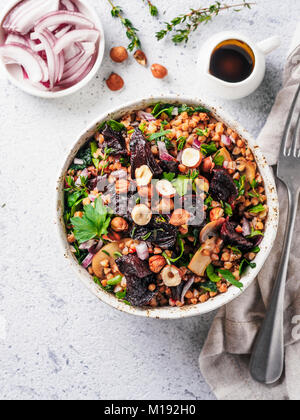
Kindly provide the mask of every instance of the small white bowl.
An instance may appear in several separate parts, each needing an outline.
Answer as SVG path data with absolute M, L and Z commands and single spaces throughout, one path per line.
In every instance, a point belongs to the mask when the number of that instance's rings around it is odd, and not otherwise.
M 119 310 L 131 314 L 150 318 L 173 319 L 188 317 L 204 314 L 215 310 L 228 303 L 242 294 L 251 284 L 258 274 L 266 260 L 273 246 L 277 233 L 279 214 L 279 206 L 276 188 L 273 175 L 258 146 L 248 132 L 236 122 L 224 111 L 211 105 L 211 101 L 195 99 L 179 96 L 170 96 L 152 97 L 123 105 L 102 115 L 82 132 L 71 149 L 63 166 L 58 180 L 57 187 L 56 220 L 59 234 L 63 247 L 64 255 L 87 288 L 102 301 Z M 119 300 L 113 295 L 103 290 L 94 283 L 93 279 L 85 269 L 79 265 L 67 241 L 66 231 L 63 219 L 64 205 L 64 181 L 66 172 L 76 156 L 79 150 L 95 132 L 100 123 L 110 119 L 118 119 L 128 112 L 144 108 L 157 102 L 170 103 L 184 103 L 190 105 L 203 106 L 211 111 L 216 118 L 222 121 L 234 130 L 247 141 L 255 157 L 256 162 L 265 184 L 267 203 L 269 207 L 269 215 L 267 220 L 265 236 L 260 246 L 261 250 L 255 260 L 256 268 L 247 271 L 242 280 L 244 287 L 242 291 L 235 287 L 230 287 L 227 293 L 219 295 L 202 304 L 181 307 L 139 308 L 127 305 Z
M 19 66 L 10 65 L 10 66 L 5 65 L 0 58 L 0 69 L 13 84 L 28 94 L 42 98 L 53 99 L 64 97 L 73 94 L 88 84 L 96 74 L 102 63 L 105 50 L 105 39 L 103 27 L 100 19 L 94 8 L 88 4 L 86 0 L 83 2 L 80 0 L 75 0 L 81 12 L 91 19 L 100 33 L 100 41 L 98 45 L 97 59 L 91 71 L 80 82 L 69 88 L 54 92 L 40 90 L 31 85 L 29 81 L 25 80 Z M 6 16 L 21 0 L 11 0 L 2 10 L 0 14 L 0 44 L 2 44 L 4 40 L 4 32 L 2 25 Z

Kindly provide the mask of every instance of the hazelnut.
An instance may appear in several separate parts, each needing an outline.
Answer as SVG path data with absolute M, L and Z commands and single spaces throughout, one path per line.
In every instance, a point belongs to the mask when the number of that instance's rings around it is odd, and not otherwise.
M 148 185 L 150 186 L 144 186 L 138 187 L 138 194 L 142 197 L 146 198 L 151 199 L 151 196 L 152 198 L 154 192 L 154 188 L 152 184 Z
M 107 78 L 106 83 L 109 89 L 113 91 L 117 91 L 123 88 L 124 86 L 124 80 L 118 75 L 114 73 L 112 73 L 108 79 Z
M 128 230 L 128 224 L 125 219 L 124 219 L 121 217 L 115 217 L 111 222 L 111 228 L 116 232 L 122 232 Z
M 147 65 L 147 58 L 145 54 L 142 50 L 138 50 L 134 53 L 134 57 L 135 59 L 140 65 L 145 66 Z
M 176 209 L 173 213 L 170 220 L 170 224 L 174 225 L 175 226 L 179 226 L 186 225 L 191 216 L 190 213 L 183 209 Z
M 220 207 L 219 207 L 212 209 L 210 212 L 210 218 L 211 222 L 216 221 L 224 216 L 224 210 Z
M 164 284 L 168 287 L 174 287 L 178 286 L 181 282 L 182 281 L 181 274 L 179 270 L 176 266 L 169 266 L 169 265 L 165 267 L 162 272 L 162 279 Z
M 195 183 L 197 187 L 200 191 L 209 192 L 209 188 L 210 186 L 209 182 L 205 177 L 201 176 L 195 180 Z
M 118 179 L 115 184 L 115 189 L 117 194 L 125 194 L 127 193 L 129 189 L 130 183 L 128 180 L 122 179 Z
M 166 262 L 165 258 L 161 255 L 153 255 L 149 260 L 149 266 L 151 271 L 157 274 L 165 267 L 166 263 Z
M 151 71 L 154 77 L 160 79 L 161 79 L 165 78 L 168 74 L 168 70 L 163 66 L 159 64 L 153 64 L 151 67 Z
M 170 212 L 174 210 L 174 202 L 172 199 L 168 198 L 162 198 L 162 199 L 159 204 L 157 210 L 158 208 L 159 213 L 166 214 L 170 214 Z
M 121 46 L 119 47 L 115 47 L 111 49 L 110 54 L 111 59 L 115 62 L 120 63 L 121 63 L 127 60 L 128 58 L 128 54 L 127 49 Z
M 211 156 L 209 156 L 203 160 L 202 167 L 203 172 L 207 173 L 211 173 L 215 166 L 215 164 Z

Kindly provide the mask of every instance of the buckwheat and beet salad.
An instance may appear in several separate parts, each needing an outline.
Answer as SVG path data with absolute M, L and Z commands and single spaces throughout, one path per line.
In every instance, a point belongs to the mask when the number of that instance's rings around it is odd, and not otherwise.
M 256 267 L 253 261 L 260 250 L 259 245 L 263 238 L 268 210 L 263 180 L 258 170 L 252 153 L 246 143 L 238 134 L 214 117 L 205 108 L 182 105 L 168 105 L 159 103 L 144 110 L 139 110 L 126 115 L 118 121 L 111 120 L 101 124 L 94 135 L 78 153 L 65 177 L 65 222 L 70 246 L 79 263 L 86 268 L 97 284 L 106 291 L 114 294 L 116 298 L 130 305 L 141 307 L 180 306 L 203 303 L 219 294 L 226 293 L 229 287 L 243 288 L 242 275 L 248 267 Z

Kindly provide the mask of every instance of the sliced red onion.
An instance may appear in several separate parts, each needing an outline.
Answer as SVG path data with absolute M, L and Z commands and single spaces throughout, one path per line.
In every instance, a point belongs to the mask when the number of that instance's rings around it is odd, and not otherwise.
M 6 31 L 11 32 L 15 32 L 24 35 L 32 30 L 36 22 L 49 12 L 58 13 L 59 4 L 59 0 L 27 0 L 22 2 L 18 5 L 12 9 L 12 10 L 6 18 L 2 26 Z
M 165 143 L 160 141 L 157 141 L 157 145 L 159 149 L 159 155 L 161 160 L 168 161 L 174 161 L 174 159 L 168 152 Z
M 180 162 L 182 161 L 183 151 L 180 151 L 177 156 L 177 161 Z
M 61 86 L 65 88 L 73 86 L 73 85 L 78 83 L 86 77 L 94 66 L 96 59 L 96 54 L 93 55 L 86 63 L 79 71 L 67 79 L 66 79 L 62 82 L 60 82 L 59 86 Z
M 224 169 L 228 169 L 229 165 L 229 162 L 228 161 L 224 161 L 223 163 L 223 167 Z
M 72 67 L 70 67 L 69 63 L 65 66 L 62 81 L 70 77 L 84 66 L 85 64 L 95 52 L 95 44 L 91 44 L 91 46 L 90 51 L 84 51 L 80 56 L 76 62 L 74 62 Z
M 83 170 L 82 171 L 80 175 L 77 179 L 75 183 L 76 186 L 81 186 L 82 184 L 81 178 L 87 178 L 89 173 L 87 168 L 86 168 Z
M 99 31 L 94 29 L 83 29 L 79 30 L 75 30 L 71 31 L 66 34 L 61 38 L 58 40 L 54 48 L 54 52 L 57 54 L 61 52 L 63 50 L 67 48 L 72 44 L 76 42 L 83 42 L 83 41 L 96 43 L 99 38 Z
M 225 135 L 222 135 L 221 138 L 221 142 L 222 142 L 224 146 L 229 147 L 231 144 L 231 138 Z
M 242 222 L 243 236 L 247 237 L 248 236 L 251 234 L 251 229 L 249 221 L 244 217 L 242 220 Z
M 10 61 L 20 65 L 24 68 L 27 74 L 29 79 L 33 82 L 46 82 L 49 78 L 49 74 L 48 69 L 46 64 L 37 53 L 33 52 L 30 48 L 24 45 L 16 44 L 11 44 L 0 47 L 0 55 L 4 58 L 9 59 Z
M 178 116 L 179 115 L 179 111 L 178 107 L 175 107 L 172 112 L 172 116 Z
M 116 178 L 121 179 L 127 178 L 127 177 L 128 174 L 126 170 L 120 169 L 122 170 L 115 171 L 111 173 L 111 177 L 112 176 Z
M 64 26 L 60 29 L 55 32 L 54 34 L 57 39 L 61 38 L 63 36 L 72 29 L 72 25 L 68 25 Z
M 5 45 L 12 44 L 19 44 L 28 46 L 28 44 L 27 39 L 23 36 L 16 34 L 8 34 L 7 39 L 6 37 Z
M 63 24 L 75 25 L 83 29 L 93 29 L 95 26 L 93 22 L 81 13 L 68 11 L 57 11 L 50 13 L 46 14 L 37 22 L 35 27 L 35 31 L 39 32 L 47 28 L 54 27 L 58 27 Z
M 184 303 L 184 299 L 186 294 L 193 284 L 195 280 L 195 277 L 194 276 L 192 277 L 187 281 L 186 282 L 182 290 L 181 299 L 181 303 L 185 304 Z
M 81 159 L 75 158 L 74 160 L 74 164 L 77 165 L 83 165 L 84 163 L 85 162 Z
M 193 143 L 193 147 L 197 149 L 200 149 L 201 147 L 201 142 L 197 139 L 199 138 L 195 138 L 194 142 Z
M 59 58 L 53 51 L 54 44 L 49 39 L 44 33 L 36 33 L 36 32 L 31 34 L 31 38 L 34 39 L 39 39 L 43 48 L 45 51 L 47 59 L 47 62 L 49 74 L 50 89 L 52 89 L 57 80 L 58 76 L 57 71 L 59 64 Z
M 61 5 L 65 7 L 65 10 L 76 12 L 80 11 L 79 10 L 77 6 L 70 0 L 62 0 L 60 1 Z
M 80 54 L 80 51 L 81 53 L 83 49 L 80 43 L 75 43 L 68 48 L 68 49 L 64 51 L 65 58 L 65 62 L 68 63 L 69 60 L 73 59 L 76 55 Z
M 92 248 L 93 246 L 97 244 L 97 241 L 93 239 L 91 240 L 90 240 L 81 244 L 79 247 L 80 250 L 88 250 Z
M 152 114 L 144 112 L 145 111 L 139 111 L 138 114 L 138 118 L 143 119 L 149 122 L 157 121 L 156 120 L 156 119 Z
M 94 254 L 93 253 L 89 253 L 85 259 L 83 260 L 82 265 L 86 270 L 91 264 L 94 256 Z
M 149 252 L 148 247 L 146 243 L 147 242 L 141 242 L 140 244 L 136 245 L 136 250 L 138 258 L 142 260 L 147 260 L 149 257 Z

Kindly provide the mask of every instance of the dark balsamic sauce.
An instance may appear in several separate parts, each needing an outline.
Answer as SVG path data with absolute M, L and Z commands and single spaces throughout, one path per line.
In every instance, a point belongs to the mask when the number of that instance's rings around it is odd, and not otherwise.
M 249 46 L 240 41 L 232 40 L 222 43 L 216 47 L 211 56 L 210 69 L 211 74 L 221 80 L 232 83 L 237 83 L 245 80 L 253 73 L 255 62 L 255 58 L 253 52 Z

